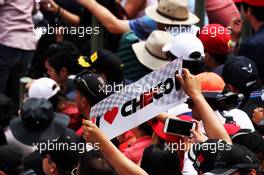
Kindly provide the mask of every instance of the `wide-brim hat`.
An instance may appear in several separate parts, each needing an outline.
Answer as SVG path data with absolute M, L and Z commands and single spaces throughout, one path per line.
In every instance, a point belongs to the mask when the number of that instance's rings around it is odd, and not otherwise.
M 147 7 L 145 11 L 146 15 L 148 16 L 157 22 L 164 24 L 173 25 L 190 25 L 198 23 L 200 20 L 196 15 L 188 11 L 188 1 L 186 0 L 160 0 L 158 4 Z
M 21 116 L 15 118 L 11 120 L 9 126 L 11 131 L 13 135 L 18 141 L 27 145 L 33 146 L 33 143 L 38 143 L 42 141 L 51 140 L 57 139 L 63 134 L 69 123 L 69 117 L 63 114 L 54 112 L 51 103 L 47 100 L 43 98 L 29 98 L 23 105 L 21 111 Z
M 21 117 L 17 117 L 15 118 L 10 121 L 10 128 L 14 137 L 19 141 L 27 145 L 29 145 L 33 146 L 33 143 L 38 143 L 45 140 L 53 140 L 58 138 L 63 134 L 69 123 L 69 117 L 66 115 L 58 113 L 54 113 L 54 118 L 50 124 L 45 130 L 39 131 L 33 131 L 27 128 L 23 123 Z
M 169 61 L 167 57 L 166 58 L 166 53 L 163 53 L 162 50 L 163 46 L 167 43 L 173 40 L 173 37 L 168 32 L 160 31 L 157 30 L 152 32 L 146 41 L 142 41 L 138 43 L 133 44 L 132 47 L 134 52 L 137 57 L 139 62 L 148 68 L 152 70 L 156 70 L 159 69 L 169 63 Z

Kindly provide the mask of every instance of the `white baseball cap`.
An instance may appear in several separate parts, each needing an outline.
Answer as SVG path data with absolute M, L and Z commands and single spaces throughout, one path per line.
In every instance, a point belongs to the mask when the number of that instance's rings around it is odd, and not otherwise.
M 60 90 L 60 88 L 58 84 L 53 80 L 49 78 L 41 78 L 39 79 L 34 81 L 30 87 L 28 93 L 29 98 L 42 98 L 49 99 L 59 92 Z
M 204 51 L 204 47 L 200 39 L 198 38 L 194 35 L 187 33 L 182 33 L 176 36 L 175 36 L 172 42 L 165 45 L 164 46 L 162 50 L 164 52 L 169 52 L 178 58 L 182 58 L 183 60 L 190 61 L 200 61 L 204 58 L 205 54 Z M 196 54 L 196 58 L 191 55 L 195 53 L 200 53 L 200 56 Z

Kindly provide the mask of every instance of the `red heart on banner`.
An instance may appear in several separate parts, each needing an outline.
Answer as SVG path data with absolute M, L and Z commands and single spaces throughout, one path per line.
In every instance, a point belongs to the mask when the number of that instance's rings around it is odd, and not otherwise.
M 117 115 L 118 111 L 118 107 L 114 107 L 113 109 L 112 107 L 112 110 L 107 111 L 104 116 L 104 119 L 110 124 L 112 124 Z

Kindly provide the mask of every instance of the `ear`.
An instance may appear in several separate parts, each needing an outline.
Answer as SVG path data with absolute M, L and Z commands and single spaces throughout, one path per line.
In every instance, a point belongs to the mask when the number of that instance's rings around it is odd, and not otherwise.
M 57 170 L 56 164 L 52 162 L 51 164 L 50 162 L 50 166 L 49 170 L 50 174 L 56 174 Z
M 60 71 L 60 76 L 64 77 L 68 77 L 68 71 L 66 67 L 63 67 Z

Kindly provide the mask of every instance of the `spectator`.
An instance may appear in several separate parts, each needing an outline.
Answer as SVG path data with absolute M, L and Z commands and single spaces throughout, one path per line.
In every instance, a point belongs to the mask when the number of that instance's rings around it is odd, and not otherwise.
M 30 86 L 28 92 L 28 98 L 44 98 L 50 101 L 52 105 L 54 110 L 57 111 L 59 108 L 58 103 L 59 105 L 59 94 L 60 88 L 58 84 L 53 80 L 49 78 L 41 78 L 39 79 L 34 81 Z
M 205 63 L 208 68 L 208 71 L 211 71 L 216 73 L 221 76 L 222 76 L 222 72 L 223 66 L 227 59 L 228 59 L 228 55 L 231 51 L 231 47 L 232 43 L 230 33 L 231 33 L 231 29 L 226 28 L 219 24 L 211 24 L 204 26 L 200 32 L 199 37 L 203 44 L 205 49 Z M 215 33 L 211 31 L 216 31 Z
M 152 32 L 149 37 L 146 41 L 142 41 L 138 43 L 133 44 L 132 46 L 135 53 L 140 63 L 146 67 L 151 70 L 156 70 L 164 66 L 170 62 L 163 51 L 162 53 L 162 49 L 165 44 L 171 42 L 173 39 L 171 35 L 166 32 L 157 30 Z
M 176 35 L 183 31 L 180 30 L 187 30 L 192 33 L 196 34 L 198 28 L 192 25 L 199 22 L 199 18 L 193 14 L 189 13 L 187 0 L 183 0 L 179 1 L 180 0 L 172 1 L 168 2 L 163 0 L 158 2 L 158 6 L 154 5 L 148 7 L 145 11 L 148 17 L 144 16 L 138 19 L 134 20 L 120 20 L 115 17 L 105 8 L 93 0 L 85 1 L 87 0 L 77 0 L 80 4 L 89 10 L 111 33 L 116 34 L 123 34 L 131 30 L 135 32 L 138 37 L 144 40 L 149 36 L 151 32 L 158 29 L 165 31 L 165 27 L 170 25 L 174 27 L 173 29 L 169 27 L 173 34 Z M 176 8 L 182 9 L 181 13 L 175 13 L 174 9 L 178 9 Z M 158 8 L 162 12 L 160 13 L 156 12 Z M 161 8 L 165 5 L 165 9 Z M 183 25 L 184 27 L 180 26 Z
M 209 19 L 209 23 L 211 24 L 216 23 L 223 25 L 224 27 L 228 27 L 232 20 L 232 19 L 237 18 L 235 19 L 240 19 L 240 15 L 239 12 L 234 3 L 232 0 L 205 0 L 206 11 Z
M 217 102 L 216 100 L 218 95 L 224 95 L 223 91 L 225 86 L 225 84 L 222 78 L 218 75 L 214 73 L 202 73 L 195 76 L 200 80 L 203 94 L 205 98 L 210 105 L 213 109 L 221 122 L 227 126 L 230 124 L 235 124 L 233 125 L 237 126 L 242 129 L 249 129 L 254 131 L 255 130 L 253 125 L 249 117 L 245 112 L 241 110 L 236 108 L 239 104 L 237 101 L 227 102 L 228 101 L 222 102 L 226 104 L 229 103 L 229 105 L 221 105 L 221 102 Z M 201 118 L 195 113 L 196 109 L 194 109 L 194 117 L 199 117 L 195 119 L 199 120 Z M 240 97 L 235 97 L 238 98 Z
M 254 109 L 252 116 L 252 120 L 256 126 L 259 132 L 263 135 L 264 135 L 264 112 L 263 107 L 256 107 L 258 108 Z
M 144 152 L 141 163 L 141 168 L 145 170 L 149 175 L 159 175 L 164 174 L 169 175 L 173 175 L 178 174 L 176 175 L 181 175 L 181 173 L 179 163 L 179 159 L 176 153 L 173 153 L 169 150 L 168 150 L 161 145 L 151 145 L 144 150 Z
M 258 174 L 258 168 L 261 162 L 256 158 L 255 154 L 245 147 L 238 145 L 230 145 L 224 141 L 220 140 L 207 140 L 207 141 L 198 145 L 194 145 L 190 150 L 188 155 L 190 159 L 194 162 L 194 166 L 199 173 L 207 174 L 213 174 L 217 175 L 224 174 L 237 175 L 235 174 L 241 175 L 245 174 L 250 175 Z M 206 149 L 203 147 L 207 144 L 215 145 L 214 150 Z M 220 149 L 219 145 L 222 145 Z
M 244 99 L 242 104 L 241 104 L 239 108 L 246 112 L 251 119 L 252 117 L 253 111 L 254 109 L 262 104 L 261 93 L 256 93 L 262 91 L 257 68 L 255 63 L 247 58 L 246 58 L 242 56 L 236 57 L 238 56 L 234 56 L 224 65 L 223 72 L 223 78 L 229 91 L 237 93 L 241 93 L 244 95 Z
M 68 99 L 72 100 L 76 99 L 74 97 L 74 87 L 72 79 L 67 78 L 71 75 L 76 75 L 81 72 L 85 69 L 84 65 L 82 63 L 86 64 L 86 60 L 87 58 L 83 56 L 81 56 L 77 53 L 65 51 L 66 52 L 61 52 L 51 57 L 45 62 L 45 66 L 47 70 L 47 72 L 51 79 L 55 81 L 59 84 L 61 89 L 61 93 L 67 96 Z
M 125 85 L 129 83 L 129 81 L 125 80 L 124 79 L 124 66 L 122 63 L 122 62 L 118 56 L 109 50 L 101 49 L 91 55 L 90 60 L 92 67 L 95 68 L 96 72 L 102 76 L 110 85 L 114 85 L 123 84 Z
M 73 175 L 86 175 L 90 174 L 95 175 L 115 175 L 115 173 L 112 167 L 103 156 L 99 151 L 92 150 L 87 153 L 85 153 L 81 155 L 80 156 L 78 165 L 75 171 L 77 173 L 73 173 Z
M 29 66 L 30 62 L 33 57 L 34 52 L 36 45 L 36 41 L 35 37 L 33 33 L 33 29 L 32 13 L 34 6 L 34 1 L 22 2 L 18 0 L 12 1 L 2 1 L 0 5 L 0 17 L 1 15 L 0 24 L 0 51 L 1 55 L 0 62 L 0 69 L 1 79 L 0 92 L 4 93 L 12 98 L 17 106 L 19 102 L 19 89 L 16 87 L 19 87 L 19 79 L 24 76 L 26 76 L 29 70 Z
M 136 3 L 132 0 L 125 0 L 124 7 L 126 13 L 129 19 L 132 19 L 141 17 L 145 15 L 145 8 L 151 5 L 155 5 L 157 3 L 156 0 L 143 0 Z
M 152 140 L 152 134 L 153 132 L 151 126 L 150 126 L 146 123 L 144 123 L 131 130 L 134 134 L 136 138 L 136 141 L 131 144 L 129 148 L 125 149 L 123 153 L 124 153 L 125 156 L 135 163 L 138 164 L 142 157 L 144 149 L 150 145 Z
M 231 135 L 232 141 L 235 145 L 236 144 L 242 145 L 249 149 L 256 154 L 257 158 L 261 161 L 263 162 L 264 160 L 264 140 L 262 135 L 257 131 L 252 132 L 251 130 L 244 130 L 246 129 L 242 130 L 244 129 L 241 130 L 232 136 Z M 262 166 L 262 174 L 263 172 L 263 164 Z
M 118 174 L 127 175 L 147 175 L 147 173 L 142 169 L 127 158 L 113 145 L 111 141 L 107 139 L 107 138 L 97 126 L 90 121 L 85 121 L 84 124 L 84 134 L 83 136 L 87 143 L 99 143 L 99 149 L 105 158 L 112 166 Z
M 163 48 L 163 51 L 166 52 L 169 59 L 172 60 L 179 58 L 183 59 L 182 67 L 189 69 L 192 74 L 198 74 L 202 72 L 204 72 L 204 56 L 205 56 L 204 52 L 204 48 L 202 43 L 200 39 L 199 39 L 195 36 L 191 34 L 186 33 L 182 33 L 178 35 L 177 35 L 171 43 L 167 43 Z
M 239 55 L 242 55 L 252 60 L 257 65 L 259 73 L 259 75 L 262 81 L 264 81 L 264 72 L 263 68 L 264 64 L 262 57 L 264 53 L 264 46 L 263 42 L 264 34 L 264 5 L 264 1 L 258 0 L 243 0 L 242 9 L 243 7 L 243 15 L 244 13 L 246 19 L 250 24 L 253 29 L 255 34 L 254 34 L 247 39 L 242 43 L 241 44 L 239 52 Z
M 22 166 L 22 157 L 19 153 L 12 149 L 7 145 L 2 145 L 4 146 L 0 146 L 0 174 L 3 175 L 16 175 L 20 173 L 23 167 Z
M 47 71 L 45 67 L 45 63 L 47 59 L 55 55 L 60 52 L 67 51 L 69 52 L 80 53 L 79 49 L 73 44 L 71 42 L 65 41 L 57 43 L 49 42 L 53 39 L 49 39 L 43 38 L 38 43 L 37 49 L 35 53 L 35 55 L 32 61 L 30 76 L 36 79 L 46 76 Z
M 15 149 L 21 153 L 25 157 L 30 153 L 34 151 L 34 144 L 38 143 L 42 140 L 54 139 L 58 137 L 63 133 L 69 122 L 69 117 L 62 114 L 53 112 L 52 104 L 48 101 L 44 99 L 31 98 L 26 101 L 23 105 L 21 112 L 21 116 L 17 117 L 10 121 L 9 128 L 5 131 L 5 135 L 9 146 Z
M 41 153 L 42 157 L 42 162 L 43 168 L 45 175 L 70 175 L 73 169 L 77 166 L 78 162 L 78 151 L 76 148 L 78 148 L 78 144 L 82 142 L 81 141 L 80 138 L 76 135 L 75 134 L 73 130 L 68 129 L 56 140 L 52 141 L 53 144 L 56 145 L 54 150 L 47 148 Z M 72 145 L 75 145 L 75 150 L 72 147 Z
M 15 105 L 14 105 L 13 101 L 4 94 L 0 93 L 0 128 L 4 128 L 8 126 L 9 125 L 9 121 L 15 116 L 17 115 L 17 113 L 15 109 Z
M 76 76 L 75 80 L 74 80 L 76 88 L 75 92 L 76 94 L 76 103 L 79 110 L 83 115 L 83 119 L 84 118 L 88 120 L 90 119 L 90 111 L 91 107 L 103 99 L 107 97 L 107 95 L 111 95 L 106 93 L 108 92 L 102 92 L 104 91 L 99 88 L 103 89 L 108 84 L 97 74 L 95 74 L 84 71 Z

